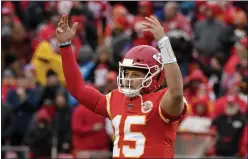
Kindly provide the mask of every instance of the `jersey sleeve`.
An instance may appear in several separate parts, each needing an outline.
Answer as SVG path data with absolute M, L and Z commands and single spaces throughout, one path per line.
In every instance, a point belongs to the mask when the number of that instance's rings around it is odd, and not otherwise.
M 166 123 L 171 124 L 172 124 L 181 120 L 184 118 L 187 112 L 187 104 L 188 106 L 187 101 L 185 97 L 183 98 L 184 104 L 184 108 L 181 114 L 177 116 L 174 116 L 170 115 L 163 110 L 162 109 L 160 105 L 159 106 L 159 114 L 160 116 Z
M 86 85 L 79 69 L 71 46 L 67 46 L 69 47 L 61 48 L 61 49 L 62 62 L 63 70 L 66 82 L 66 86 L 69 91 L 71 94 L 78 102 L 86 107 L 92 111 L 102 116 L 110 118 L 107 112 L 107 100 L 106 96 L 102 94 L 97 90 L 93 88 Z
M 110 104 L 110 100 L 112 92 L 111 92 L 107 94 L 104 99 L 101 99 L 104 101 L 98 101 L 100 102 L 95 108 L 94 112 L 100 115 L 108 118 L 111 119 Z
M 99 102 L 99 104 L 97 104 L 94 111 L 92 112 L 96 112 L 95 113 L 110 119 L 110 114 L 108 108 L 109 110 L 109 102 L 108 95 L 105 95 L 103 99 L 102 97 Z
M 111 107 L 110 109 L 111 103 L 110 105 L 111 101 L 112 92 L 111 92 L 106 95 L 107 107 L 107 112 L 110 120 L 111 118 L 112 120 Z

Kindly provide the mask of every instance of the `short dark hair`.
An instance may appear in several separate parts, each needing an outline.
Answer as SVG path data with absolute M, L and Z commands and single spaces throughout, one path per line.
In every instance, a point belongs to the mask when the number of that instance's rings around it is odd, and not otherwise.
M 130 70 L 128 69 L 132 70 L 144 73 L 145 74 L 149 73 L 148 72 L 148 69 L 139 68 L 127 67 L 123 69 L 125 70 L 123 71 L 128 70 Z
M 51 76 L 57 76 L 56 72 L 51 69 L 47 71 L 46 76 L 47 78 Z

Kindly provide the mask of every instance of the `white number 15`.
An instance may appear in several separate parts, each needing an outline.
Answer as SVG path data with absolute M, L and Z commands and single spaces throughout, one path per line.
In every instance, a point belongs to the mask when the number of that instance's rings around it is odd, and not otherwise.
M 144 135 L 140 132 L 131 132 L 131 125 L 145 125 L 146 117 L 147 116 L 127 116 L 124 123 L 124 132 L 120 132 L 120 124 L 122 117 L 122 115 L 118 115 L 113 118 L 112 123 L 115 130 L 115 137 L 113 152 L 113 157 L 120 157 L 120 153 L 122 150 L 122 154 L 126 157 L 141 157 L 139 156 L 143 155 L 145 146 L 146 139 Z M 131 148 L 127 145 L 123 145 L 120 149 L 118 146 L 118 145 L 120 138 L 119 134 L 121 133 L 124 133 L 124 138 L 121 140 L 128 141 L 134 141 L 135 143 L 135 148 Z

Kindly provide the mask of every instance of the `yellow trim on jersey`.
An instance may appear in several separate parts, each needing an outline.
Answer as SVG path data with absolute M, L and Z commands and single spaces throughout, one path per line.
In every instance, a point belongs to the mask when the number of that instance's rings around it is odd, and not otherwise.
M 110 106 L 110 100 L 112 92 L 111 92 L 106 95 L 104 96 L 106 96 L 107 104 L 107 112 L 111 121 L 112 118 Z
M 185 97 L 183 97 L 184 105 L 185 103 L 187 107 L 187 111 L 186 114 L 188 115 L 192 115 L 192 105 L 188 103 L 188 102 Z
M 115 134 L 111 135 L 112 142 L 116 141 L 115 140 L 115 135 L 113 135 Z
M 166 119 L 163 115 L 161 110 L 161 106 L 159 104 L 159 114 L 163 121 L 164 119 L 164 122 L 169 123 L 169 119 Z
M 162 111 L 161 108 L 162 110 L 161 105 L 159 105 L 159 114 L 162 119 L 163 120 L 167 123 L 170 123 L 170 120 L 164 117 L 163 113 L 162 115 Z M 188 103 L 185 97 L 183 97 L 184 105 L 185 103 L 188 108 Z M 177 122 L 176 120 L 175 122 Z
M 185 105 L 186 103 L 186 106 L 188 106 L 188 102 L 184 96 L 183 99 Z

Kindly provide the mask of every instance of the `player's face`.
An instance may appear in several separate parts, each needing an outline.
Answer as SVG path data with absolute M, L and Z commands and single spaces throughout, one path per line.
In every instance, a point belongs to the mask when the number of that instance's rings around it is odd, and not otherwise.
M 136 69 L 126 69 L 124 73 L 125 74 L 125 78 L 129 79 L 133 79 L 131 80 L 125 80 L 124 85 L 125 87 L 129 87 L 129 81 L 130 83 L 130 89 L 137 89 L 141 86 L 142 82 L 142 78 L 144 78 L 146 74 L 145 73 L 145 72 L 140 71 Z

